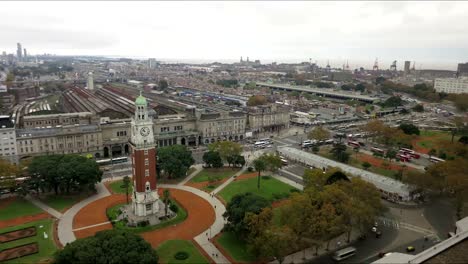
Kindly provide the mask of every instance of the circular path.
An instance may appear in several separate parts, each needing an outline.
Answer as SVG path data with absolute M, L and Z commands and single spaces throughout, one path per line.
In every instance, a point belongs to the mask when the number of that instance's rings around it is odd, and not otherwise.
M 141 236 L 155 247 L 165 240 L 174 239 L 191 239 L 208 229 L 215 221 L 215 213 L 210 203 L 201 197 L 188 191 L 176 189 L 170 189 L 172 198 L 176 200 L 187 211 L 188 217 L 181 223 L 161 229 L 140 233 Z M 102 230 L 111 229 L 112 225 L 108 221 L 106 214 L 106 209 L 117 204 L 126 202 L 125 195 L 111 195 L 95 201 L 82 208 L 75 216 L 73 222 L 74 233 L 77 238 L 81 238 L 91 236 L 97 232 Z M 163 189 L 159 189 L 161 196 Z

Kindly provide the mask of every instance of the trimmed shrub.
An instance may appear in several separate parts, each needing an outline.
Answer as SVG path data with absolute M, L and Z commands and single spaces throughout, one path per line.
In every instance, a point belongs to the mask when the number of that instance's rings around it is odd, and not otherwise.
M 184 251 L 180 251 L 178 252 L 174 255 L 174 257 L 175 259 L 180 260 L 184 260 L 188 258 L 189 258 L 190 255 L 188 255 L 190 254 Z

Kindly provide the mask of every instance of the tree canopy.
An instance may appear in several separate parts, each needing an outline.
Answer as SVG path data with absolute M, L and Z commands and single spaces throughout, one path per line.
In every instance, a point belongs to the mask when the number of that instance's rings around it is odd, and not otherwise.
M 250 212 L 250 213 L 259 214 L 263 208 L 268 207 L 271 205 L 268 200 L 258 195 L 251 193 L 245 193 L 241 194 L 236 194 L 226 206 L 226 211 L 223 216 L 227 219 L 226 229 L 234 231 L 233 232 L 241 238 L 246 238 L 249 229 L 245 222 L 245 215 Z
M 319 141 L 326 140 L 330 138 L 330 132 L 325 128 L 321 126 L 317 126 L 309 132 L 308 137 L 310 139 L 314 139 Z
M 231 161 L 233 161 L 231 159 L 228 161 L 228 158 L 240 155 L 242 151 L 242 147 L 243 146 L 238 143 L 230 141 L 219 141 L 208 145 L 208 149 L 211 151 L 218 152 L 222 159 L 227 162 Z
M 119 230 L 110 230 L 100 231 L 94 236 L 77 240 L 67 245 L 61 250 L 56 253 L 53 263 L 58 264 L 91 263 L 113 263 L 117 264 L 122 263 L 135 263 L 158 264 L 158 255 L 151 245 L 138 235 L 132 233 L 127 231 Z
M 409 135 L 419 135 L 420 133 L 420 132 L 419 128 L 412 124 L 408 123 L 403 123 L 404 124 L 400 124 L 399 128 L 406 134 Z
M 220 168 L 223 166 L 223 162 L 219 153 L 220 152 L 212 151 L 208 151 L 203 154 L 203 160 L 207 166 L 215 168 Z
M 188 150 L 186 146 L 180 145 L 173 145 L 165 147 L 159 148 L 157 154 L 157 165 L 159 168 L 159 170 L 166 174 L 170 178 L 178 178 L 186 176 L 186 174 L 191 165 L 195 162 L 192 156 L 192 153 Z
M 247 104 L 249 106 L 254 106 L 263 105 L 267 103 L 267 98 L 266 100 L 265 96 L 259 95 L 253 95 L 248 99 Z
M 55 155 L 40 156 L 34 157 L 28 168 L 29 173 L 32 177 L 27 182 L 31 188 L 38 190 L 53 189 L 56 195 L 61 190 L 68 193 L 72 190 L 81 190 L 84 188 L 93 189 L 95 184 L 101 181 L 102 172 L 97 164 L 95 160 L 86 158 L 86 157 L 74 154 L 58 155 L 60 154 Z

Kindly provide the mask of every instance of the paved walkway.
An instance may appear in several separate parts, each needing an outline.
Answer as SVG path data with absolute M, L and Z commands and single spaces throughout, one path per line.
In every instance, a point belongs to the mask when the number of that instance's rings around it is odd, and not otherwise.
M 59 219 L 62 217 L 62 213 L 49 206 L 38 199 L 29 195 L 28 195 L 24 198 L 34 204 L 36 206 L 40 208 L 56 218 Z
M 86 199 L 81 201 L 73 206 L 64 213 L 60 219 L 58 226 L 58 237 L 63 246 L 76 240 L 76 238 L 73 232 L 73 220 L 78 211 L 90 203 L 97 200 L 110 195 L 110 193 L 102 182 L 95 185 L 98 193 Z
M 188 186 L 175 185 L 167 184 L 162 184 L 158 186 L 161 188 L 169 188 L 178 189 L 190 192 L 204 199 L 210 203 L 213 208 L 215 212 L 215 222 L 210 226 L 211 227 L 195 237 L 194 239 L 213 260 L 216 263 L 230 263 L 228 259 L 219 251 L 209 239 L 210 239 L 220 233 L 224 226 L 224 219 L 223 215 L 226 210 L 224 205 L 216 198 L 205 192 L 195 188 Z M 219 257 L 212 257 L 217 255 Z
M 193 172 L 183 180 L 176 185 L 179 185 L 181 186 L 184 185 L 194 177 L 203 169 L 203 165 L 201 164 L 199 164 L 194 166 L 195 170 L 194 172 Z

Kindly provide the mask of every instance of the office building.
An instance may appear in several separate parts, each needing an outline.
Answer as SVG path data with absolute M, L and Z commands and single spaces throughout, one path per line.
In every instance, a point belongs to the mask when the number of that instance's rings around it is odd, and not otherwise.
M 23 54 L 24 58 L 27 58 L 27 52 L 26 48 L 23 49 L 24 53 Z
M 21 43 L 17 43 L 17 57 L 18 61 L 21 61 L 22 59 L 22 47 Z
M 18 161 L 17 157 L 16 140 L 15 127 L 13 123 L 8 116 L 0 116 L 0 157 L 7 160 L 12 163 L 17 163 Z
M 87 88 L 89 90 L 94 90 L 94 88 L 93 73 L 91 72 L 88 73 Z
M 468 76 L 468 62 L 466 63 L 459 63 L 458 66 L 457 71 L 459 76 Z
M 437 92 L 452 93 L 457 94 L 464 93 L 468 93 L 468 78 L 462 78 L 439 78 L 435 79 L 434 84 L 434 88 Z
M 408 74 L 410 71 L 410 66 L 411 62 L 409 61 L 405 61 L 404 64 L 404 70 L 405 74 Z

